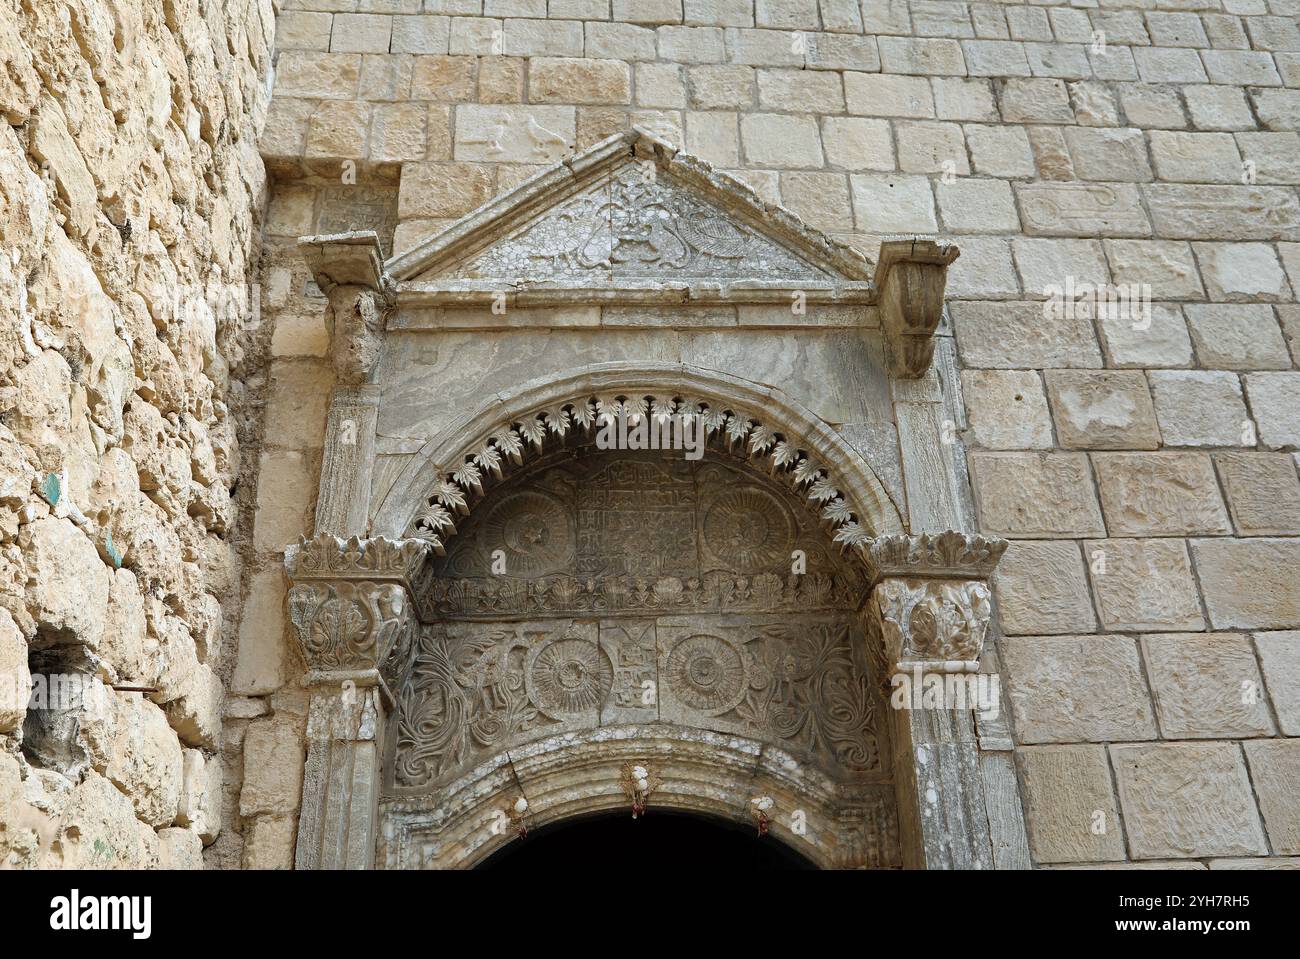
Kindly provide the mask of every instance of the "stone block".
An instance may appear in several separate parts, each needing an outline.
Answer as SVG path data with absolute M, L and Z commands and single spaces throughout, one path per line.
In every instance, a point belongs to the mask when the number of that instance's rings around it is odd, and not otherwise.
M 1004 127 L 1000 126 L 968 124 L 965 128 L 966 140 L 969 147 L 975 172 L 982 175 L 1009 178 L 1014 177 L 1033 177 L 1036 171 L 1033 155 L 1028 137 L 1024 129 L 1014 126 Z
M 1151 152 L 1157 175 L 1163 180 L 1197 183 L 1240 183 L 1242 175 L 1242 161 L 1234 137 L 1228 133 L 1198 133 L 1156 130 L 1149 133 Z
M 301 793 L 305 748 L 299 729 L 294 723 L 282 719 L 272 718 L 256 720 L 249 725 L 244 738 L 244 766 L 242 786 L 239 799 L 239 814 L 245 817 L 264 814 L 279 815 L 294 815 L 298 810 Z
M 1239 746 L 1234 743 L 1166 743 L 1110 746 L 1131 855 L 1138 859 L 1265 855 L 1267 848 Z
M 1142 131 L 1135 129 L 1112 129 L 1089 127 L 1067 127 L 1064 132 L 1075 170 L 1080 179 L 1114 182 L 1138 182 L 1151 180 L 1153 176 Z
M 1300 631 L 1257 632 L 1254 637 L 1265 685 L 1276 714 L 1282 735 L 1293 737 L 1300 735 Z
M 403 165 L 398 205 L 398 218 L 446 218 L 463 216 L 491 198 L 493 178 L 490 168 L 474 163 L 410 163 Z M 458 109 L 458 125 L 463 111 Z M 491 142 L 484 145 L 484 149 L 491 149 Z
M 614 103 L 627 104 L 631 102 L 631 75 L 629 65 L 619 60 L 536 57 L 530 61 L 528 77 L 529 100 L 534 103 L 563 103 L 581 104 Z
M 182 749 L 162 709 L 135 693 L 119 694 L 113 722 L 113 738 L 104 775 L 130 799 L 138 819 L 153 827 L 171 824 L 175 817 L 180 797 L 183 765 Z
M 1054 446 L 1050 414 L 1039 373 L 1031 370 L 965 370 L 961 372 L 962 388 L 969 421 L 968 440 L 976 446 L 988 449 L 1048 449 Z
M 982 530 L 995 535 L 1029 538 L 1058 538 L 1098 535 L 1103 526 L 1086 455 L 1077 453 L 1002 453 L 973 451 L 970 456 L 970 465 Z
M 755 96 L 755 70 L 748 65 L 695 65 L 686 69 L 691 108 L 699 109 L 739 109 L 752 107 Z
M 1105 747 L 1100 745 L 1030 746 L 1017 751 L 1025 795 L 1025 812 L 1030 850 L 1036 863 L 1117 861 L 1125 858 L 1124 842 Z
M 1086 542 L 1084 547 L 1092 575 L 1093 588 L 1103 628 L 1109 630 L 1132 631 L 1184 631 L 1205 629 L 1205 623 L 1186 545 L 1181 539 L 1111 539 Z
M 1157 736 L 1154 714 L 1140 664 L 1136 641 L 1127 636 L 1006 637 L 1000 644 L 1018 739 L 1024 744 L 1081 741 L 1152 740 Z
M 1006 635 L 1038 635 L 1084 633 L 1096 629 L 1096 620 L 1083 561 L 1078 544 L 1072 541 L 1018 541 L 1012 542 L 995 572 L 994 581 L 997 593 L 999 622 Z
M 1049 370 L 1045 373 L 1048 395 L 1052 406 L 1059 444 L 1065 448 L 1086 449 L 1157 449 L 1160 438 L 1145 375 L 1138 371 L 1097 371 Z
M 1104 311 L 1099 321 L 1102 342 L 1105 348 L 1109 366 L 1124 368 L 1183 367 L 1192 366 L 1193 358 L 1191 341 L 1181 309 L 1177 305 L 1151 304 L 1149 319 L 1138 320 L 1122 315 L 1121 311 Z
M 1104 241 L 1116 284 L 1147 284 L 1151 289 L 1151 297 L 1156 300 L 1204 299 L 1204 291 L 1190 245 L 1183 241 L 1135 240 L 1116 239 Z M 1169 365 L 1161 362 L 1149 365 Z
M 1043 302 L 995 303 L 965 301 L 949 304 L 964 365 L 969 368 L 1050 368 L 1101 367 L 1101 357 L 1092 323 L 1083 310 L 1065 311 L 1047 320 Z
M 1196 85 L 1183 87 L 1183 95 L 1194 126 L 1201 130 L 1254 130 L 1257 124 L 1250 106 L 1242 90 L 1234 87 L 1210 85 Z
M 897 233 L 910 234 L 938 232 L 930 183 L 926 177 L 903 175 L 894 176 L 853 174 L 850 178 L 856 222 L 860 230 L 886 234 Z
M 1227 240 L 1300 239 L 1300 202 L 1293 193 L 1282 187 L 1204 184 L 1190 185 L 1166 184 L 1147 184 L 1143 188 L 1157 235 L 1172 239 L 1200 239 L 1208 235 Z
M 1245 375 L 1246 392 L 1257 424 L 1260 443 L 1270 448 L 1300 448 L 1300 372 L 1254 372 Z
M 476 75 L 478 64 L 477 57 L 454 55 L 450 56 L 415 56 L 411 85 L 411 97 L 416 100 L 435 102 L 466 102 L 474 99 Z
M 1153 453 L 1099 453 L 1092 457 L 1107 527 L 1112 536 L 1221 535 L 1231 533 L 1209 455 L 1200 453 L 1157 452 Z
M 456 109 L 454 158 L 459 161 L 481 161 L 543 164 L 555 162 L 574 148 L 576 123 L 575 110 L 572 106 L 467 105 Z M 460 216 L 490 197 L 490 174 L 484 169 L 476 169 L 463 164 L 451 168 L 430 171 L 432 175 L 442 174 L 441 186 L 434 191 L 437 202 L 426 212 L 410 214 L 428 216 Z M 402 199 L 405 199 L 406 179 L 404 170 Z M 399 215 L 406 218 L 399 199 Z M 461 189 L 456 188 L 462 180 L 466 181 Z
M 1151 235 L 1151 225 L 1142 209 L 1137 189 L 1132 184 L 1034 183 L 1030 184 L 1015 184 L 1015 191 L 1020 204 L 1025 233 L 1031 235 L 1097 237 L 1141 237 Z
M 1300 538 L 1253 538 L 1233 540 L 1202 539 L 1192 541 L 1192 551 L 1210 619 L 1213 629 L 1300 629 L 1300 581 L 1294 574 L 1300 562 Z
M 930 83 L 925 78 L 882 74 L 845 72 L 844 80 L 848 113 L 879 117 L 930 118 L 935 117 L 935 103 Z
M 1155 701 L 1157 717 L 1164 739 L 1231 739 L 1273 735 L 1274 727 L 1250 638 L 1239 634 L 1161 634 L 1142 637 L 1143 654 Z
M 1300 780 L 1300 739 L 1274 739 L 1243 743 L 1260 809 L 1274 855 L 1292 856 L 1300 854 L 1300 808 L 1295 801 L 1295 789 Z
M 818 168 L 823 165 L 823 156 L 817 123 L 813 117 L 755 113 L 741 117 L 741 136 L 746 159 L 750 164 L 780 167 L 809 167 Z
M 850 117 L 825 117 L 822 122 L 822 138 L 827 164 L 851 171 L 869 170 L 891 171 L 895 169 L 893 145 L 889 122 L 885 120 Z
M 1239 535 L 1249 536 L 1289 535 L 1300 529 L 1300 483 L 1293 458 L 1286 453 L 1246 452 L 1217 454 L 1215 458 L 1233 520 Z
M 1148 374 L 1164 446 L 1244 446 L 1253 431 L 1243 400 L 1240 383 L 1236 374 L 1225 371 L 1153 371 Z
M 1193 243 L 1210 298 L 1220 301 L 1242 301 L 1255 303 L 1262 301 L 1292 300 L 1291 290 L 1272 245 L 1261 243 Z
M 939 208 L 946 230 L 953 233 L 998 233 L 1019 231 L 1020 223 L 1010 186 L 1006 181 L 995 179 L 963 178 L 950 183 L 941 180 L 936 187 Z
M 1062 300 L 1067 289 L 1072 287 L 1091 292 L 1092 288 L 1103 286 L 1109 282 L 1109 271 L 1101 243 L 1095 240 L 1050 239 L 1044 238 L 1017 238 L 1012 241 L 1014 257 L 1026 293 Z

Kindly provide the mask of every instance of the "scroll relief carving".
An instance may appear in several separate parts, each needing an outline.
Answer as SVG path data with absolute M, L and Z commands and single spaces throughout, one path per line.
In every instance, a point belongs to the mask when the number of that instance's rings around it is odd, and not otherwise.
M 653 163 L 625 165 L 592 188 L 564 202 L 471 260 L 454 274 L 463 278 L 555 279 L 562 277 L 703 277 L 832 279 L 828 273 L 792 253 L 657 169 Z
M 772 743 L 841 775 L 881 774 L 878 698 L 863 661 L 863 639 L 847 615 L 797 623 L 758 618 L 721 623 L 670 617 L 653 623 L 546 621 L 505 624 L 452 623 L 424 627 L 411 671 L 399 698 L 393 783 L 397 788 L 430 787 L 505 749 L 543 736 L 615 723 L 671 723 L 741 735 Z

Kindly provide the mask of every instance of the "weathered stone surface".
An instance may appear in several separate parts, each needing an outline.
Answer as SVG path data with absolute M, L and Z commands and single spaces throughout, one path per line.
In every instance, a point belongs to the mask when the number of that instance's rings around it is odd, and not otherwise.
M 1099 328 L 1109 366 L 1124 368 L 1187 367 L 1193 365 L 1193 351 L 1185 320 L 1179 305 L 1152 304 L 1149 317 L 1141 321 L 1121 315 L 1121 311 L 1106 311 L 1100 319 Z
M 115 725 L 119 731 L 114 738 L 105 775 L 132 801 L 139 819 L 154 827 L 171 823 L 176 816 L 182 780 L 182 750 L 161 709 L 138 694 L 120 694 Z
M 1169 739 L 1241 738 L 1272 735 L 1274 730 L 1252 645 L 1248 637 L 1236 634 L 1164 634 L 1143 636 L 1142 647 L 1162 735 Z
M 1234 446 L 1249 445 L 1252 441 L 1253 425 L 1247 413 L 1238 376 L 1228 371 L 1152 371 L 1148 376 L 1164 446 Z
M 206 756 L 198 749 L 183 749 L 182 782 L 176 817 L 176 825 L 190 827 L 204 845 L 212 844 L 221 831 L 222 765 L 219 755 Z
M 1006 634 L 1056 634 L 1089 632 L 1097 627 L 1083 561 L 1077 542 L 1016 541 L 1009 546 L 994 574 L 994 583 L 997 590 L 999 623 Z
M 1180 743 L 1110 746 L 1111 756 L 1117 779 L 1122 812 L 1131 853 L 1137 859 L 1173 858 L 1213 855 L 1234 856 L 1266 854 L 1267 848 L 1239 746 L 1233 743 Z
M 1155 719 L 1146 683 L 1143 678 L 1136 641 L 1126 636 L 1007 637 L 1001 645 L 1007 676 L 1007 690 L 1015 716 L 1018 740 L 1025 743 L 1144 740 L 1157 738 Z
M 6 733 L 21 728 L 26 713 L 27 695 L 31 687 L 31 676 L 28 665 L 28 647 L 25 639 L 7 610 L 0 607 L 0 733 Z
M 77 643 L 96 649 L 102 639 L 109 595 L 109 573 L 92 544 L 68 519 L 48 517 L 30 524 L 22 530 L 22 543 L 27 567 L 26 601 L 28 612 L 46 643 Z
M 1105 746 L 1072 745 L 1028 747 L 1017 752 L 1024 784 L 1030 848 L 1036 863 L 1121 861 L 1125 856 L 1124 841 L 1113 791 Z
M 972 452 L 970 465 L 982 529 L 995 535 L 1030 538 L 1052 538 L 1095 535 L 1103 526 L 1086 455 L 1073 453 L 996 453 Z
M 1054 446 L 1050 417 L 1040 376 L 1036 371 L 968 370 L 962 372 L 962 388 L 968 412 L 969 430 L 968 438 L 973 445 L 993 449 L 1046 449 Z
M 1052 370 L 1046 372 L 1047 391 L 1052 403 L 1058 438 L 1062 447 L 1082 449 L 1156 449 L 1160 440 L 1146 379 L 1142 373 L 1125 371 L 1107 372 Z
M 239 799 L 240 816 L 260 816 L 264 814 L 286 816 L 296 813 L 301 793 L 305 749 L 298 726 L 280 719 L 255 720 L 249 727 L 244 738 L 244 763 L 243 784 Z
M 1213 629 L 1292 629 L 1300 627 L 1300 582 L 1293 574 L 1300 560 L 1300 540 L 1262 538 L 1237 540 L 1194 540 L 1192 551 Z
M 276 816 L 257 816 L 248 825 L 244 834 L 243 868 L 258 870 L 286 870 L 293 868 L 296 831 L 296 819 L 290 817 Z
M 216 749 L 220 735 L 224 690 L 220 677 L 206 664 L 199 664 L 189 675 L 177 697 L 167 702 L 164 708 L 168 721 L 183 743 L 192 746 L 201 746 L 210 750 Z
M 1235 370 L 1290 369 L 1291 359 L 1272 307 L 1266 304 L 1187 304 L 1184 309 L 1198 357 L 1202 365 L 1216 369 Z M 1223 294 L 1211 291 L 1218 298 Z
M 1237 532 L 1244 536 L 1286 535 L 1300 528 L 1300 483 L 1293 458 L 1285 453 L 1218 453 L 1215 458 Z
M 1245 376 L 1247 394 L 1258 428 L 1260 442 L 1270 448 L 1300 448 L 1300 372 L 1277 372 L 1273 373 L 1250 373 Z
M 1199 630 L 1205 627 L 1195 582 L 1185 543 L 1180 540 L 1155 539 L 1135 540 L 1112 539 L 1085 543 L 1085 554 L 1089 559 L 1092 581 L 1103 628 L 1114 630 Z
M 1093 464 L 1108 530 L 1114 536 L 1192 535 L 1225 534 L 1231 532 L 1208 453 L 1110 453 L 1094 455 Z
M 202 844 L 198 835 L 191 829 L 179 827 L 173 827 L 158 830 L 159 848 L 159 868 L 170 870 L 192 870 L 204 868 L 202 854 Z
M 240 626 L 239 641 L 235 670 L 230 681 L 230 690 L 233 694 L 248 696 L 265 695 L 281 687 L 287 679 L 288 651 L 286 644 L 285 589 L 283 573 L 277 569 L 258 573 L 253 579 L 246 600 Z
M 963 301 L 950 305 L 963 364 L 969 367 L 1018 368 L 1093 368 L 1101 366 L 1101 357 L 1092 323 L 1085 311 L 1062 311 L 1047 318 L 1044 303 L 996 303 Z
M 1267 691 L 1274 708 L 1282 735 L 1300 736 L 1300 631 L 1280 631 L 1256 633 L 1254 637 Z
M 92 771 L 66 798 L 57 818 L 57 840 L 62 856 L 47 863 L 70 869 L 133 869 L 156 868 L 160 865 L 158 839 L 154 830 L 136 818 L 131 800 L 110 781 Z
M 1262 243 L 1196 243 L 1194 246 L 1209 296 L 1216 301 L 1260 302 L 1292 299 L 1291 291 L 1276 252 L 1271 245 Z

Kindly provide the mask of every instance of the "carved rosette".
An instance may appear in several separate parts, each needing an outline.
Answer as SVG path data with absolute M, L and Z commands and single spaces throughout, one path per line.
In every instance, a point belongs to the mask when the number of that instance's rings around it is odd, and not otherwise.
M 875 584 L 868 607 L 878 627 L 888 671 L 977 672 L 991 617 L 991 592 L 987 579 L 1008 545 L 1000 539 L 949 531 L 934 535 L 880 537 L 864 553 Z
M 300 648 L 311 672 L 308 682 L 319 683 L 350 679 L 361 685 L 379 684 L 391 690 L 400 683 L 405 663 L 409 662 L 418 618 L 412 592 L 416 580 L 427 572 L 430 547 L 425 541 L 345 538 L 322 534 L 286 548 L 286 567 L 293 584 L 289 592 L 290 618 L 297 630 Z

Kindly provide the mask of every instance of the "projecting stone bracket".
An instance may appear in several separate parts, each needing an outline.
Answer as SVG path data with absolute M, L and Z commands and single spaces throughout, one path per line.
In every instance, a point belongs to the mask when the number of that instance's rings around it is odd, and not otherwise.
M 890 346 L 890 369 L 894 375 L 903 378 L 917 378 L 924 374 L 931 364 L 934 351 L 934 335 L 942 316 L 947 268 L 959 255 L 958 247 L 946 241 L 918 240 L 887 241 L 882 243 L 876 268 L 875 279 L 882 324 Z
M 916 669 L 926 672 L 977 672 L 991 616 L 991 595 L 988 579 L 1008 544 L 1000 539 L 949 531 L 939 534 L 899 535 L 876 538 L 863 552 L 874 583 L 868 610 L 879 631 L 889 674 Z
M 414 653 L 418 624 L 413 597 L 419 578 L 427 573 L 430 546 L 423 541 L 347 538 L 322 533 L 286 548 L 285 564 L 292 584 L 288 597 L 290 614 L 308 670 L 307 683 L 311 690 L 302 806 L 295 857 L 297 868 L 370 868 L 373 863 L 385 724 Z
M 335 371 L 340 383 L 354 385 L 369 382 L 377 365 L 388 313 L 394 302 L 394 285 L 384 270 L 382 253 L 376 231 L 357 231 L 348 233 L 299 238 L 299 248 L 318 285 L 330 302 L 326 320 L 331 339 Z

